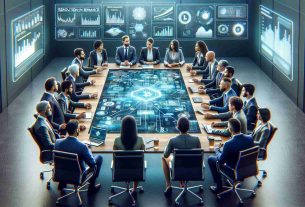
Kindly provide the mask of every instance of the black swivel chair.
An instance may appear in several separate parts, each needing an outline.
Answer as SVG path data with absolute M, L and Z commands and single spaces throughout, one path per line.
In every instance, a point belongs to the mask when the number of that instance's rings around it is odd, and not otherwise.
M 242 88 L 242 83 L 237 79 L 236 78 L 236 82 L 238 86 L 238 87 L 237 91 L 238 89 L 237 94 L 238 98 L 241 94 Z
M 130 191 L 131 190 L 130 186 L 130 182 L 137 181 L 145 181 L 146 169 L 146 162 L 144 159 L 144 150 L 136 150 L 132 151 L 115 151 L 113 154 L 113 160 L 111 164 L 112 176 L 112 182 L 125 182 L 126 186 L 125 188 L 117 186 L 111 186 L 111 193 L 114 193 L 114 189 L 118 189 L 123 191 L 109 197 L 109 205 L 112 205 L 112 199 L 124 193 L 128 193 L 132 201 L 132 206 L 137 206 L 134 198 Z M 142 186 L 138 186 L 139 192 L 141 193 L 145 192 Z
M 204 151 L 201 149 L 192 149 L 188 150 L 176 149 L 174 151 L 173 161 L 170 164 L 170 176 L 172 181 L 184 181 L 184 188 L 180 187 L 172 186 L 172 188 L 182 190 L 180 194 L 176 197 L 175 201 L 175 205 L 178 206 L 180 205 L 179 200 L 183 194 L 189 192 L 194 196 L 199 199 L 201 205 L 203 205 L 203 199 L 189 189 L 199 188 L 200 191 L 203 191 L 203 185 L 188 187 L 188 181 L 203 181 L 205 176 L 204 171 L 205 167 L 203 158 L 204 156 Z
M 228 183 L 230 187 L 225 186 L 223 187 L 228 189 L 216 195 L 220 199 L 222 195 L 232 191 L 236 192 L 235 193 L 238 197 L 241 204 L 243 204 L 243 201 L 238 192 L 239 191 L 244 191 L 251 192 L 253 197 L 256 195 L 254 190 L 239 188 L 244 179 L 254 176 L 258 174 L 257 158 L 258 156 L 259 148 L 260 147 L 256 146 L 242 151 L 240 151 L 238 160 L 236 165 L 234 169 L 225 164 L 218 164 L 218 171 L 226 178 Z
M 38 146 L 40 151 L 40 157 L 39 159 L 42 164 L 44 164 L 52 166 L 53 164 L 52 150 L 43 150 L 39 141 L 38 140 L 34 130 L 34 125 L 30 127 L 29 126 L 28 130 L 35 142 Z M 45 170 L 40 172 L 40 179 L 44 179 L 44 173 L 52 172 L 52 169 L 48 170 Z M 52 178 L 51 176 L 47 182 L 47 186 L 46 184 L 48 191 L 50 188 L 50 182 Z
M 268 139 L 265 147 L 261 148 L 259 148 L 258 161 L 265 161 L 267 158 L 267 149 L 269 144 L 273 138 L 275 134 L 278 129 L 275 125 L 270 122 L 269 123 L 271 131 L 270 135 Z M 267 175 L 267 171 L 265 170 L 260 170 L 258 171 L 262 172 L 262 176 L 264 179 Z M 261 186 L 262 185 L 262 181 L 257 177 L 256 177 L 258 181 L 258 186 Z
M 74 189 L 63 189 L 66 191 L 70 191 L 70 193 L 58 198 L 56 202 L 56 206 L 61 206 L 60 202 L 62 199 L 67 197 L 75 193 L 77 195 L 78 199 L 78 206 L 81 207 L 82 205 L 82 200 L 79 193 L 87 191 L 88 189 L 83 190 L 85 189 L 84 188 L 89 185 L 89 181 L 91 177 L 95 174 L 96 168 L 96 166 L 94 169 L 90 170 L 82 171 L 79 162 L 78 156 L 77 154 L 53 150 L 54 165 L 53 176 L 53 181 L 74 185 Z
M 64 81 L 69 74 L 68 75 L 69 71 L 68 73 L 68 68 L 66 67 L 64 67 L 61 71 L 62 80 Z

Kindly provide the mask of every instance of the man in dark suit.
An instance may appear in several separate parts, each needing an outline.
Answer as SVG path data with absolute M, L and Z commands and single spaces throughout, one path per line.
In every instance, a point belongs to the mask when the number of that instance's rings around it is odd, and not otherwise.
M 123 45 L 117 48 L 116 52 L 115 61 L 117 65 L 127 66 L 131 66 L 137 63 L 137 58 L 136 49 L 132 46 L 130 44 L 130 39 L 128 35 L 124 35 L 122 38 Z
M 99 174 L 103 159 L 100 155 L 93 157 L 92 154 L 86 145 L 79 141 L 77 137 L 79 133 L 79 124 L 77 120 L 70 120 L 67 124 L 67 128 L 66 128 L 69 136 L 66 138 L 57 140 L 55 144 L 55 150 L 77 154 L 78 156 L 80 166 L 85 176 L 96 167 L 96 170 L 93 176 L 90 180 L 90 183 L 88 192 L 89 194 L 97 192 L 100 189 L 101 185 L 99 184 L 95 184 L 96 179 L 99 175 Z M 65 187 L 65 183 L 60 183 L 58 187 L 61 191 Z M 90 166 L 89 170 L 86 171 L 86 165 Z
M 155 65 L 160 63 L 160 53 L 158 48 L 153 47 L 154 41 L 151 37 L 147 39 L 146 46 L 147 46 L 146 48 L 142 48 L 140 55 L 139 62 L 140 63 L 143 65 Z
M 236 96 L 240 96 L 241 92 L 241 84 L 234 76 L 235 71 L 234 67 L 230 66 L 227 66 L 224 72 L 224 77 L 230 78 L 232 82 L 231 87 L 235 92 L 238 95 Z
M 271 133 L 271 127 L 269 123 L 271 116 L 270 110 L 266 108 L 259 108 L 258 110 L 257 117 L 260 122 L 260 124 L 254 129 L 252 134 L 251 134 L 253 138 L 254 144 L 262 148 L 266 149 L 266 146 Z M 261 153 L 260 151 L 259 157 L 261 157 Z
M 52 114 L 48 118 L 52 125 L 54 129 L 58 130 L 61 134 L 65 134 L 65 130 L 64 130 L 66 126 L 65 121 L 64 115 L 56 98 L 54 94 L 57 90 L 58 92 L 58 87 L 56 79 L 53 77 L 49 78 L 48 78 L 45 83 L 45 90 L 46 90 L 42 96 L 41 101 L 48 101 L 50 104 L 52 110 Z
M 212 78 L 214 74 L 217 70 L 217 65 L 218 63 L 216 59 L 215 52 L 213 51 L 208 51 L 205 56 L 205 61 L 206 59 L 207 64 L 206 68 L 202 70 L 191 70 L 190 73 L 192 76 L 202 74 L 202 79 L 194 78 L 193 79 L 194 82 L 197 83 L 201 83 L 201 80 L 209 78 L 209 79 L 213 79 Z
M 220 164 L 226 164 L 228 167 L 235 168 L 236 165 L 238 160 L 239 154 L 239 152 L 243 150 L 248 149 L 254 146 L 253 141 L 251 136 L 245 135 L 241 133 L 241 127 L 240 123 L 237 119 L 231 118 L 228 123 L 229 130 L 232 135 L 232 138 L 226 142 L 225 143 L 222 151 L 217 146 L 215 149 L 216 156 L 211 156 L 208 158 L 208 162 L 214 181 L 216 184 L 216 186 L 210 186 L 210 188 L 213 192 L 218 193 L 222 191 L 223 190 L 222 179 L 221 175 L 217 168 L 217 162 Z
M 77 64 L 73 64 L 68 67 L 69 74 L 70 72 L 69 76 L 66 77 L 66 80 L 71 81 L 73 89 L 71 96 L 72 101 L 77 102 L 82 99 L 88 99 L 92 98 L 93 99 L 97 98 L 97 93 L 91 94 L 84 94 L 76 93 L 76 88 L 79 87 L 84 86 L 80 83 L 75 82 L 76 79 L 79 75 L 79 66 Z
M 229 101 L 230 97 L 236 96 L 236 94 L 232 88 L 231 87 L 231 80 L 228 78 L 225 77 L 221 80 L 220 85 L 220 90 L 223 92 L 221 97 L 215 99 L 210 101 L 207 103 L 202 103 L 201 105 L 204 110 L 209 110 L 216 111 L 220 113 L 227 112 L 229 111 Z
M 90 52 L 89 57 L 89 67 L 96 69 L 103 69 L 108 66 L 108 58 L 106 49 L 103 48 L 103 42 L 100 40 L 96 40 L 94 43 L 94 50 Z
M 255 88 L 255 86 L 251 84 L 243 84 L 242 87 L 241 96 L 246 98 L 246 102 L 245 100 L 243 107 L 243 110 L 246 115 L 247 119 L 247 128 L 249 132 L 252 132 L 253 130 L 256 126 L 257 120 L 257 116 L 258 106 L 256 100 L 254 96 Z
M 162 157 L 162 165 L 165 177 L 166 183 L 166 189 L 164 192 L 166 196 L 170 195 L 172 191 L 170 179 L 169 163 L 171 162 L 172 158 L 171 156 L 170 158 L 170 154 L 173 153 L 174 149 L 188 149 L 201 148 L 201 144 L 199 138 L 195 136 L 191 136 L 191 135 L 187 133 L 189 129 L 190 125 L 189 120 L 185 117 L 180 117 L 177 123 L 177 127 L 180 132 L 180 135 L 170 139 L 168 144 L 164 152 L 164 157 Z

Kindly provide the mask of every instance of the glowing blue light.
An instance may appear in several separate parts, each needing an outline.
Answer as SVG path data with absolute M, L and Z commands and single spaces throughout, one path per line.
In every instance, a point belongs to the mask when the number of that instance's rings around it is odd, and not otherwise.
M 131 97 L 132 97 L 138 100 L 145 102 L 153 101 L 154 100 L 161 97 L 162 95 L 160 91 L 154 89 L 148 88 L 142 88 L 131 92 Z

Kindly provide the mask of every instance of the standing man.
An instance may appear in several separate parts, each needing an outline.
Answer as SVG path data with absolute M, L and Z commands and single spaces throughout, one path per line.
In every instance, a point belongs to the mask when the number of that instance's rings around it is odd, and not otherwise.
M 131 66 L 137 63 L 137 58 L 136 51 L 135 47 L 131 46 L 130 43 L 130 39 L 128 35 L 124 35 L 122 38 L 122 41 L 123 45 L 117 48 L 116 52 L 115 61 L 117 65 L 126 66 Z

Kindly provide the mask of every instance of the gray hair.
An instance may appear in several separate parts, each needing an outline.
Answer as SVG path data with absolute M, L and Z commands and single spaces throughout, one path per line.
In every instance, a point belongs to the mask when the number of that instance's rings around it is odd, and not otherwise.
M 37 112 L 39 113 L 44 112 L 46 112 L 47 108 L 49 104 L 49 102 L 47 101 L 42 101 L 38 103 L 36 107 Z
M 68 69 L 69 73 L 72 75 L 78 74 L 77 73 L 79 69 L 79 65 L 77 64 L 73 64 L 69 66 Z

